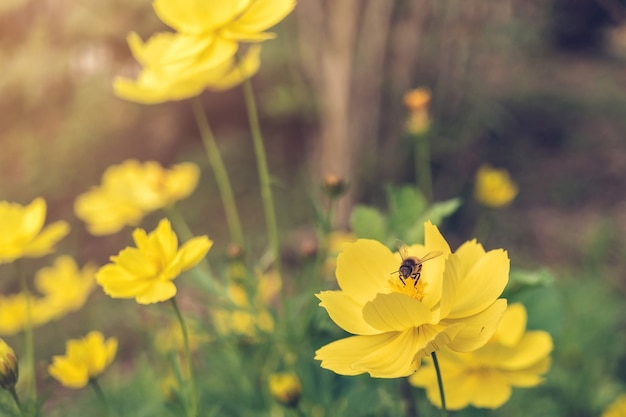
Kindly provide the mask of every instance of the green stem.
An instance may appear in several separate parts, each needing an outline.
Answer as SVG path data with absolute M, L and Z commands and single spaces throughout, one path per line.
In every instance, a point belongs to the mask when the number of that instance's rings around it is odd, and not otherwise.
M 274 258 L 275 268 L 280 278 L 282 279 L 282 266 L 276 217 L 271 187 L 271 181 L 263 139 L 258 117 L 257 109 L 253 91 L 249 77 L 244 77 L 243 88 L 250 127 L 257 163 L 261 190 L 261 194 L 265 215 L 270 249 Z M 240 69 L 242 73 L 241 64 L 239 61 Z
M 108 416 L 112 415 L 111 414 L 111 408 L 97 380 L 98 379 L 93 378 L 89 380 L 89 384 L 93 389 L 95 392 L 105 411 L 105 415 Z
M 25 316 L 26 314 L 24 331 L 25 343 L 25 355 L 26 363 L 28 364 L 27 373 L 30 373 L 29 390 L 34 401 L 37 397 L 37 394 L 35 364 L 34 341 L 32 314 L 32 304 L 31 295 L 21 263 L 18 259 L 15 263 L 16 271 L 20 282 L 21 290 L 25 298 Z
M 209 162 L 213 170 L 225 211 L 227 223 L 231 237 L 234 243 L 243 246 L 244 241 L 240 218 L 238 213 L 232 188 L 229 177 L 214 136 L 209 124 L 199 97 L 191 99 L 194 116 L 197 123 Z
M 188 375 L 188 379 L 190 395 L 190 406 L 188 410 L 188 417 L 198 417 L 198 401 L 193 369 L 189 340 L 188 331 L 186 324 L 176 302 L 175 298 L 174 296 L 171 300 L 174 310 L 180 325 L 183 336 L 184 345 Z
M 429 135 L 425 133 L 414 135 L 415 143 L 415 159 L 416 179 L 417 183 L 427 200 L 432 200 L 432 184 L 431 163 L 429 141 Z
M 20 416 L 24 416 L 24 411 L 22 408 L 22 406 L 16 391 L 15 388 L 14 384 L 13 386 L 9 387 L 8 390 L 10 393 L 19 410 L 20 414 Z
M 437 357 L 435 352 L 432 352 L 431 357 L 432 355 L 433 363 L 435 368 L 439 390 L 441 401 L 442 417 L 447 417 L 447 412 L 444 391 L 443 382 L 439 365 Z

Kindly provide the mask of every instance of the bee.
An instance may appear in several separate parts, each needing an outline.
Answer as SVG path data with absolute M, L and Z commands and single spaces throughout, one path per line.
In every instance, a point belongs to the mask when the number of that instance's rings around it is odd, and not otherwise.
M 398 251 L 402 259 L 399 269 L 392 273 L 399 273 L 399 278 L 404 285 L 406 286 L 405 279 L 412 278 L 414 282 L 413 285 L 416 286 L 421 274 L 422 268 L 422 264 L 427 261 L 439 256 L 444 252 L 438 251 L 433 251 L 428 253 L 421 258 L 414 256 L 409 256 L 407 247 L 403 245 L 398 247 Z

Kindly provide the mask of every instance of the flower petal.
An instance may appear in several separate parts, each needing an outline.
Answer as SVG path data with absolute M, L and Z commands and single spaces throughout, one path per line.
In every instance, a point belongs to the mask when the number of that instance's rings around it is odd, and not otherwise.
M 318 304 L 326 309 L 331 319 L 341 328 L 350 333 L 358 335 L 371 335 L 380 333 L 380 331 L 374 328 L 363 319 L 363 305 L 342 291 L 324 291 L 315 295 L 322 301 Z
M 428 323 L 431 319 L 431 312 L 424 304 L 415 299 L 399 293 L 391 293 L 389 294 L 379 294 L 371 301 L 366 303 L 362 312 L 365 322 L 381 332 L 392 331 L 401 331 Z
M 441 324 L 451 325 L 452 324 L 463 324 L 463 326 L 448 346 L 452 350 L 460 352 L 470 352 L 475 350 L 486 344 L 496 331 L 499 321 L 507 306 L 507 301 L 504 299 L 498 299 L 487 309 L 473 316 L 460 319 L 446 319 L 442 320 Z
M 544 378 L 540 376 L 547 372 L 551 365 L 551 357 L 546 357 L 527 369 L 506 372 L 505 375 L 510 384 L 516 387 L 532 387 L 538 385 L 544 381 Z
M 360 239 L 353 243 L 345 243 L 342 250 L 337 259 L 336 277 L 340 288 L 348 293 L 359 302 L 364 303 L 374 298 L 376 294 L 389 292 L 388 285 L 388 279 L 398 267 L 397 258 L 388 248 L 378 241 L 366 239 Z
M 231 0 L 227 1 L 219 0 L 199 0 L 182 2 L 178 0 L 155 0 L 153 4 L 154 9 L 158 17 L 167 25 L 180 32 L 200 33 L 213 31 L 227 24 L 233 20 L 249 6 L 252 0 Z
M 200 237 L 195 237 L 186 242 L 179 250 L 180 256 L 180 266 L 182 272 L 190 269 L 197 265 L 206 255 L 214 243 L 206 236 L 198 236 Z
M 268 38 L 267 34 L 262 34 L 261 32 L 275 25 L 291 12 L 295 6 L 295 0 L 255 0 L 242 16 L 227 26 L 225 36 L 235 39 L 249 41 L 254 41 L 263 40 Z
M 176 287 L 173 282 L 169 281 L 157 281 L 146 287 L 145 290 L 137 294 L 136 298 L 136 302 L 140 304 L 151 304 L 168 300 L 175 296 L 177 292 Z
M 410 330 L 403 332 L 390 332 L 377 335 L 365 336 L 354 336 L 339 340 L 320 348 L 316 353 L 315 359 L 322 360 L 322 367 L 344 375 L 356 375 L 368 372 L 372 377 L 387 378 L 396 378 L 410 375 L 416 370 L 419 362 L 415 360 L 416 349 L 416 331 Z
M 525 307 L 520 303 L 515 303 L 508 306 L 502 317 L 497 330 L 493 337 L 492 341 L 496 341 L 503 346 L 514 347 L 518 344 L 526 331 L 527 317 L 527 313 Z
M 531 366 L 549 355 L 553 348 L 553 343 L 550 334 L 544 331 L 530 331 L 525 334 L 518 345 L 509 353 L 506 358 L 502 358 L 499 363 L 501 368 L 511 370 L 522 369 Z
M 37 257 L 45 255 L 53 251 L 53 247 L 57 242 L 68 234 L 70 230 L 69 224 L 64 221 L 58 221 L 48 225 L 28 244 L 24 247 L 24 256 L 29 257 Z
M 484 310 L 492 304 L 501 294 L 508 282 L 509 270 L 509 260 L 506 251 L 500 249 L 487 252 L 467 273 L 456 277 L 456 299 L 448 317 L 451 318 L 458 318 L 470 316 L 478 313 Z M 461 265 L 468 265 L 468 260 L 459 255 Z

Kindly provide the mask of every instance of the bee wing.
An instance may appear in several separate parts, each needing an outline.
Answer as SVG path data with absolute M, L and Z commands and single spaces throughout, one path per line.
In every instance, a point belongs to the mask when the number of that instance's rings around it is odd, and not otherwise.
M 395 245 L 403 261 L 404 260 L 409 257 L 408 252 L 408 246 L 402 241 L 396 238 Z
M 426 261 L 434 258 L 439 256 L 443 254 L 443 252 L 441 251 L 432 251 L 428 253 L 421 258 L 420 257 L 420 262 L 422 262 L 422 263 Z

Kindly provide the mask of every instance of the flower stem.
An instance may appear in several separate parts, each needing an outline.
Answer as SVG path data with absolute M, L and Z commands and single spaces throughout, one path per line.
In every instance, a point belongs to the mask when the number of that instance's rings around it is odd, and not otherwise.
M 432 184 L 431 163 L 429 141 L 428 133 L 421 133 L 414 135 L 415 145 L 415 158 L 416 180 L 419 187 L 427 200 L 432 200 Z
M 32 312 L 32 304 L 31 295 L 21 263 L 18 259 L 15 263 L 16 271 L 20 282 L 21 290 L 25 298 L 25 326 L 24 330 L 25 344 L 25 357 L 28 368 L 26 372 L 30 373 L 29 390 L 34 401 L 37 397 L 37 394 L 35 364 L 34 343 L 33 323 Z
M 243 234 L 240 219 L 236 205 L 234 195 L 228 174 L 215 139 L 209 124 L 199 97 L 191 99 L 194 116 L 197 123 L 209 162 L 213 170 L 225 211 L 227 223 L 231 237 L 234 243 L 243 246 Z
M 262 134 L 260 127 L 255 99 L 253 91 L 249 77 L 244 77 L 243 88 L 250 127 L 257 163 L 261 190 L 261 194 L 265 215 L 268 232 L 268 239 L 271 252 L 274 258 L 274 263 L 276 271 L 282 281 L 282 266 L 276 217 L 271 187 L 271 181 Z M 241 61 L 239 69 L 243 72 L 241 68 Z
M 89 385 L 92 387 L 101 403 L 105 411 L 105 416 L 110 416 L 111 414 L 111 409 L 109 404 L 96 378 L 91 378 L 89 381 Z
M 24 416 L 24 411 L 16 391 L 14 385 L 10 387 L 9 386 L 8 390 L 12 397 L 19 410 L 20 414 L 20 416 Z
M 433 362 L 437 377 L 441 402 L 442 417 L 447 417 L 447 412 L 444 391 L 443 382 L 441 374 L 441 371 L 439 366 L 437 357 L 435 352 L 432 352 L 431 357 L 432 355 Z
M 188 379 L 190 395 L 190 406 L 188 410 L 188 417 L 198 417 L 198 403 L 197 394 L 193 370 L 189 341 L 188 330 L 182 315 L 176 302 L 175 297 L 170 299 L 180 325 L 183 336 L 184 345 L 188 375 Z

